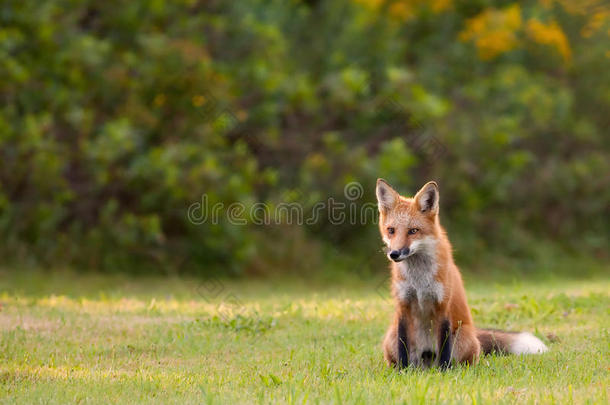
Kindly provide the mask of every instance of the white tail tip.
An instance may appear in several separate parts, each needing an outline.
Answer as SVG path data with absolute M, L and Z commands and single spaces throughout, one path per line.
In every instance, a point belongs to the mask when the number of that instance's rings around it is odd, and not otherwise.
M 518 334 L 510 344 L 510 352 L 514 354 L 537 354 L 546 352 L 548 349 L 546 345 L 539 339 L 530 333 L 526 332 L 523 332 Z

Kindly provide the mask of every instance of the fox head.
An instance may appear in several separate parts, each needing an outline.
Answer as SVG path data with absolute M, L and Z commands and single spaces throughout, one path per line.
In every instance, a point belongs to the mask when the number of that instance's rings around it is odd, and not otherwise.
M 438 222 L 439 200 L 439 193 L 437 184 L 432 181 L 425 184 L 413 198 L 401 197 L 384 179 L 377 179 L 376 193 L 379 211 L 379 225 L 381 236 L 388 249 L 387 254 L 389 259 L 395 262 L 399 262 L 417 254 L 433 255 L 441 232 Z

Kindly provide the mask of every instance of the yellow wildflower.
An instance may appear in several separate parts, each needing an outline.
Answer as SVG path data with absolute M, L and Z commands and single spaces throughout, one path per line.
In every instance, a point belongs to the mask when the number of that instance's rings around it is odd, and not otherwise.
M 434 12 L 439 13 L 450 8 L 452 4 L 452 0 L 353 0 L 373 10 L 380 10 L 385 9 L 390 17 L 397 20 L 407 20 L 415 17 L 418 9 L 426 6 Z
M 459 38 L 463 41 L 473 41 L 477 48 L 478 54 L 481 59 L 488 60 L 513 49 L 518 45 L 518 39 L 516 33 L 522 25 L 521 10 L 517 3 L 500 10 L 496 9 L 488 9 L 467 21 L 465 29 L 459 34 Z
M 567 62 L 571 60 L 571 50 L 568 39 L 558 24 L 554 20 L 548 24 L 545 24 L 535 19 L 529 19 L 527 25 L 527 35 L 537 43 L 553 47 L 563 58 Z

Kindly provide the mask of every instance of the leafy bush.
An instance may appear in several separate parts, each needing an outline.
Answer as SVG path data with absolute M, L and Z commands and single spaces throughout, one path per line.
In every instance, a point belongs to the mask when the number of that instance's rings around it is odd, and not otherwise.
M 606 260 L 610 231 L 610 74 L 610 57 L 607 50 L 610 10 L 600 2 L 573 3 L 565 1 L 489 2 L 392 0 L 382 1 L 151 1 L 113 2 L 50 0 L 44 2 L 7 0 L 0 7 L 0 222 L 3 259 L 46 264 L 67 264 L 110 271 L 156 270 L 239 273 L 249 268 L 262 267 L 289 244 L 274 227 L 240 226 L 225 220 L 193 224 L 186 215 L 194 202 L 223 203 L 222 214 L 236 201 L 244 204 L 298 202 L 309 212 L 330 196 L 347 203 L 343 187 L 354 180 L 362 184 L 365 192 L 357 206 L 373 201 L 374 178 L 383 176 L 402 190 L 411 190 L 433 177 L 441 184 L 444 220 L 462 249 L 472 253 L 493 249 L 504 254 L 532 256 L 540 238 L 575 251 L 592 252 Z M 323 251 L 325 245 L 348 249 L 378 246 L 375 226 L 346 223 L 339 225 L 325 219 L 291 232 L 304 248 Z M 298 249 L 286 259 L 284 272 L 300 264 Z

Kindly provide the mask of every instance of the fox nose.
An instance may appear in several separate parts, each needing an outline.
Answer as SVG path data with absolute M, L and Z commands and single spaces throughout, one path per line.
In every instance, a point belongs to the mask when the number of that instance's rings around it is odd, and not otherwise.
M 403 248 L 399 250 L 393 250 L 389 253 L 389 257 L 394 261 L 398 261 L 399 258 L 404 255 L 405 256 L 409 254 L 409 248 Z

